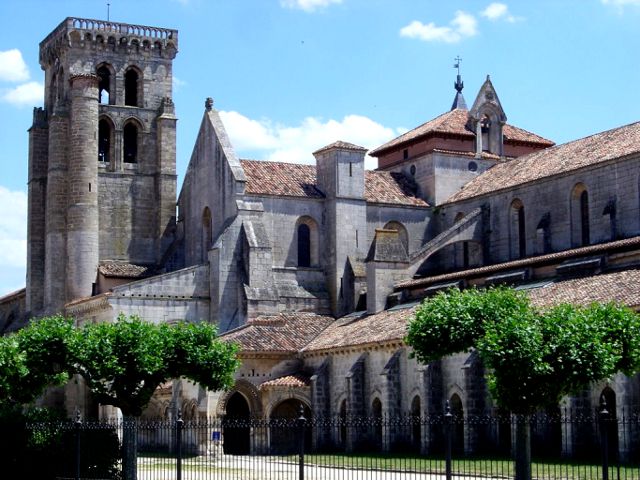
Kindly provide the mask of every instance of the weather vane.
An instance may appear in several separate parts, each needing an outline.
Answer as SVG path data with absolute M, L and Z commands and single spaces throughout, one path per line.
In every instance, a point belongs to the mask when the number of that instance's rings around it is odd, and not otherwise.
M 453 67 L 457 69 L 457 74 L 460 75 L 460 63 L 462 59 L 459 55 L 454 59 L 455 62 Z

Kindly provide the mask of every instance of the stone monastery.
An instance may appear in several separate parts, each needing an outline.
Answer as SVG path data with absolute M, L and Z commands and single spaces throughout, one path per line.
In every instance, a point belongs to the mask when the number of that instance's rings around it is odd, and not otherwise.
M 28 266 L 25 289 L 0 298 L 0 329 L 6 332 L 20 327 L 31 317 L 62 312 L 80 322 L 111 322 L 121 312 L 156 322 L 201 321 L 216 323 L 223 338 L 240 343 L 242 363 L 232 392 L 208 392 L 179 379 L 160 387 L 145 415 L 166 417 L 180 410 L 186 420 L 208 416 L 270 417 L 294 415 L 300 406 L 316 415 L 381 415 L 441 413 L 446 400 L 456 413 L 480 413 L 493 408 L 483 377 L 483 367 L 474 352 L 449 357 L 429 365 L 419 365 L 403 342 L 408 322 L 420 300 L 446 288 L 509 284 L 526 291 L 536 306 L 564 302 L 618 301 L 638 309 L 640 296 L 640 122 L 560 145 L 510 124 L 489 76 L 468 108 L 459 76 L 451 109 L 368 153 L 379 160 L 376 171 L 364 170 L 365 148 L 338 140 L 315 151 L 316 166 L 238 159 L 212 100 L 208 98 L 183 185 L 176 189 L 176 120 L 172 98 L 172 62 L 178 51 L 178 32 L 174 30 L 68 17 L 40 43 L 40 62 L 46 81 L 44 108 L 36 108 L 29 134 Z M 640 404 L 640 378 L 616 377 L 566 401 L 567 406 L 592 408 L 604 392 L 610 408 Z M 88 416 L 113 415 L 112 407 L 95 405 L 79 381 L 58 392 L 53 399 L 71 412 L 78 406 Z M 241 438 L 228 448 L 241 453 L 249 444 Z M 348 448 L 350 440 L 339 432 L 331 440 Z M 424 449 L 427 440 L 414 431 L 412 441 Z M 463 449 L 472 451 L 474 439 L 467 436 Z

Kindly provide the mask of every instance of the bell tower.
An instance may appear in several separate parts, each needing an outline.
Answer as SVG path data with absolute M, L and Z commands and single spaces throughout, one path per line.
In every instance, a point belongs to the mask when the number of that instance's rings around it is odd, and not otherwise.
M 27 309 L 31 315 L 60 311 L 66 302 L 93 295 L 99 262 L 112 261 L 152 266 L 158 265 L 171 239 L 175 222 L 176 172 L 175 162 L 176 120 L 172 94 L 172 63 L 178 49 L 178 34 L 176 30 L 80 18 L 67 18 L 40 43 L 40 64 L 45 73 L 45 107 L 34 111 L 34 121 L 29 134 L 29 211 L 27 285 Z

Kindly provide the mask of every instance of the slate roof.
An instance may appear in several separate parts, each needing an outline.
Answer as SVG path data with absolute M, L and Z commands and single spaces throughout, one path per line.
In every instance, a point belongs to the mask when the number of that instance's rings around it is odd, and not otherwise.
M 471 139 L 475 138 L 475 133 L 468 129 L 466 125 L 468 120 L 468 111 L 463 109 L 458 108 L 445 113 L 415 128 L 369 152 L 370 156 L 378 156 L 385 151 L 402 144 L 406 144 L 424 138 L 441 135 L 448 135 L 468 138 Z M 504 143 L 520 143 L 537 144 L 541 146 L 548 147 L 554 144 L 554 142 L 520 128 L 505 123 L 503 130 Z
M 548 263 L 554 263 L 571 258 L 621 250 L 640 246 L 640 236 L 599 244 L 590 245 L 548 254 L 541 255 L 490 265 L 427 277 L 420 278 L 404 281 L 395 285 L 395 289 L 411 288 L 465 278 L 484 276 L 496 272 L 521 268 Z
M 310 386 L 310 379 L 308 376 L 301 373 L 296 374 L 284 376 L 264 382 L 259 387 L 260 390 L 273 387 L 286 387 L 301 388 Z
M 450 203 L 511 188 L 547 177 L 562 174 L 632 154 L 640 153 L 640 122 L 631 124 L 613 129 L 517 158 L 511 161 L 495 165 L 491 168 L 468 183 L 458 192 L 448 199 L 446 203 Z
M 220 338 L 225 341 L 239 343 L 241 352 L 262 352 L 293 353 L 299 351 L 305 346 L 332 322 L 335 320 L 331 317 L 319 315 L 312 313 L 281 313 L 276 315 L 259 317 L 251 320 L 245 325 L 221 335 Z
M 100 273 L 106 277 L 129 278 L 143 278 L 151 276 L 155 274 L 155 269 L 147 265 L 141 265 L 118 262 L 104 262 L 99 265 L 98 270 Z
M 295 164 L 282 162 L 259 161 L 253 160 L 240 160 L 247 179 L 245 191 L 248 194 L 276 196 L 287 196 L 313 198 L 323 198 L 324 194 L 316 186 L 316 167 L 312 165 Z M 415 196 L 417 191 L 417 187 L 414 182 L 401 173 L 376 171 L 365 171 L 365 198 L 368 202 L 397 205 L 428 206 L 425 201 Z

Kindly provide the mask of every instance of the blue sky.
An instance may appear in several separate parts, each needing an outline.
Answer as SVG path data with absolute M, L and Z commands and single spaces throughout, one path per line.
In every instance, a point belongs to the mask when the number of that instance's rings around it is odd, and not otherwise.
M 510 123 L 560 143 L 640 120 L 640 32 L 640 0 L 437 1 L 433 0 L 110 0 L 111 20 L 179 29 L 180 46 L 174 65 L 174 98 L 179 119 L 177 162 L 180 183 L 198 130 L 206 97 L 211 96 L 222 115 L 235 148 L 241 157 L 311 163 L 313 150 L 339 139 L 372 148 L 448 110 L 454 97 L 454 58 L 460 54 L 465 98 L 470 105 L 486 75 L 490 74 Z M 26 243 L 27 130 L 31 123 L 33 106 L 41 105 L 43 75 L 38 64 L 38 44 L 64 17 L 106 18 L 106 0 L 4 0 L 0 5 L 0 203 L 4 206 L 0 224 L 0 295 L 24 286 Z

